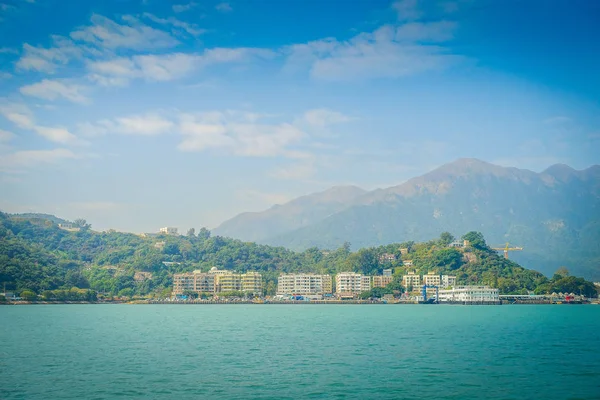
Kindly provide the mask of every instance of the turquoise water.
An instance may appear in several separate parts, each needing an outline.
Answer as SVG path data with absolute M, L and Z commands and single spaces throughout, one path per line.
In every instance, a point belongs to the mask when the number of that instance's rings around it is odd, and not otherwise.
M 557 306 L 341 305 L 51 305 L 47 306 L 0 306 L 0 399 L 105 399 L 128 398 L 161 399 L 585 399 L 600 399 L 600 306 L 561 305 Z

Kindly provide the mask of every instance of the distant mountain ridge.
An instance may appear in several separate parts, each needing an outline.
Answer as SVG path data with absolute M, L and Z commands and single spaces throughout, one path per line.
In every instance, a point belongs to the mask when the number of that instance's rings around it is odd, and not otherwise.
M 213 233 L 222 236 L 228 236 L 247 241 L 255 241 L 301 228 L 307 226 L 342 210 L 352 204 L 355 199 L 366 193 L 366 191 L 355 186 L 336 186 L 325 191 L 300 197 L 282 205 L 276 205 L 263 212 L 249 212 L 243 213 L 221 224 Z
M 297 250 L 315 246 L 322 248 L 337 248 L 347 240 L 356 248 L 412 240 L 426 240 L 444 231 L 456 233 L 479 229 L 493 245 L 511 242 L 526 249 L 510 256 L 527 267 L 549 274 L 564 264 L 574 272 L 600 280 L 600 166 L 596 165 L 580 171 L 563 164 L 556 164 L 539 173 L 523 169 L 499 166 L 475 159 L 460 159 L 393 187 L 366 192 L 359 190 L 344 198 L 335 198 L 335 192 L 330 192 L 324 202 L 318 194 L 305 196 L 263 212 L 252 213 L 252 218 L 235 217 L 214 230 L 215 234 L 244 239 L 252 232 L 251 239 L 266 244 L 282 246 Z M 310 215 L 300 223 L 296 217 Z M 268 226 L 278 226 L 274 231 Z

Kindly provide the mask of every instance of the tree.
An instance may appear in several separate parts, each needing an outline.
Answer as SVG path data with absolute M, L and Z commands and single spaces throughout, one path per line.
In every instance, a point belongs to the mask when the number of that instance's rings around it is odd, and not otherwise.
M 20 296 L 21 297 L 25 300 L 28 301 L 34 301 L 37 299 L 37 295 L 33 291 L 29 290 L 26 289 L 26 290 L 21 291 Z
M 439 243 L 443 246 L 447 246 L 455 240 L 455 238 L 451 233 L 447 232 L 443 232 L 440 236 Z
M 469 241 L 471 247 L 478 249 L 483 250 L 487 249 L 487 245 L 484 238 L 483 234 L 479 232 L 475 231 L 470 231 L 461 238 L 465 240 Z
M 78 227 L 82 230 L 87 230 L 91 228 L 91 224 L 88 224 L 86 220 L 81 218 L 79 218 L 74 220 L 74 225 Z
M 198 238 L 203 239 L 205 240 L 210 238 L 211 236 L 211 231 L 204 227 L 202 227 L 198 233 Z
M 570 272 L 569 271 L 566 267 L 562 266 L 555 272 L 555 276 L 556 275 L 563 277 L 563 278 L 566 277 L 570 276 Z
M 195 237 L 195 230 L 194 228 L 190 228 L 187 232 L 187 236 L 192 238 Z

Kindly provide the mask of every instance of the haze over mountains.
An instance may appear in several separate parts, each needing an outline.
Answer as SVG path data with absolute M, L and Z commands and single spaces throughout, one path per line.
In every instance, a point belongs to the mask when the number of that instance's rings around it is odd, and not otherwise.
M 335 187 L 323 192 L 301 197 L 282 205 L 276 205 L 262 212 L 244 213 L 226 221 L 213 231 L 214 234 L 274 245 L 279 245 L 298 250 L 316 246 L 320 248 L 337 248 L 347 241 L 355 248 L 412 240 L 421 241 L 437 237 L 443 231 L 448 231 L 458 236 L 470 230 L 482 231 L 491 246 L 499 246 L 506 242 L 523 247 L 524 251 L 511 253 L 510 257 L 526 266 L 550 275 L 560 266 L 567 266 L 573 273 L 583 275 L 591 279 L 600 279 L 600 166 L 596 165 L 579 172 L 563 164 L 554 165 L 540 173 L 514 168 L 506 168 L 475 159 L 460 159 L 394 187 L 367 192 L 357 187 Z

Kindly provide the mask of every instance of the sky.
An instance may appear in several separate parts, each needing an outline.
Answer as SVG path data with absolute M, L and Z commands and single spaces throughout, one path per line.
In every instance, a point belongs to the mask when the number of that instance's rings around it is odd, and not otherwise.
M 323 0 L 190 1 L 144 0 L 0 0 L 0 210 L 7 212 L 45 212 L 69 219 L 86 218 L 96 230 L 112 229 L 135 232 L 154 232 L 163 226 L 211 228 L 241 212 L 262 210 L 300 196 L 338 185 L 356 185 L 366 189 L 393 186 L 458 158 L 473 157 L 497 164 L 540 171 L 557 162 L 582 170 L 600 161 L 600 2 L 589 0 L 398 0 Z

